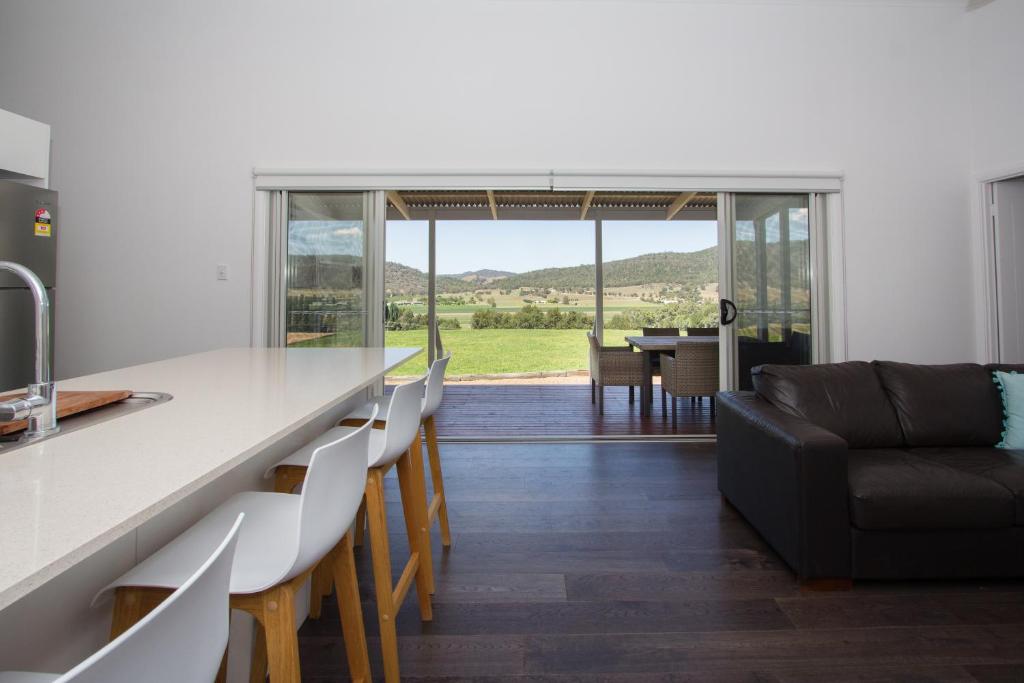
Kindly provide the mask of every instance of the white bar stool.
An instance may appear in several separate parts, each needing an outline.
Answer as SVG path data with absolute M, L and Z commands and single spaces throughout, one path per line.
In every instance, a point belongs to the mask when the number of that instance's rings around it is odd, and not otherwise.
M 445 492 L 434 415 L 441 405 L 443 394 L 445 372 L 451 358 L 451 352 L 433 362 L 428 372 L 425 393 L 421 406 L 421 421 L 424 431 L 434 494 L 427 508 L 428 525 L 438 519 L 443 547 L 451 547 L 451 541 Z M 379 415 L 386 415 L 391 396 L 382 396 L 365 404 L 345 417 L 340 424 L 347 426 L 359 426 L 368 420 L 376 409 Z M 363 531 L 365 527 L 365 508 L 361 506 L 356 519 L 355 542 L 357 546 L 362 544 Z M 375 422 L 375 427 L 382 428 L 386 422 L 378 418 Z
M 368 457 L 369 469 L 365 487 L 365 503 L 369 519 L 373 571 L 386 682 L 395 683 L 400 680 L 395 619 L 414 579 L 422 621 L 431 621 L 432 566 L 429 529 L 426 517 L 425 480 L 418 435 L 421 398 L 424 390 L 425 377 L 396 388 L 388 405 L 385 428 L 370 430 Z M 392 466 L 396 466 L 411 554 L 397 583 L 393 584 L 384 495 L 384 477 Z M 334 427 L 269 470 L 267 476 L 274 475 L 276 491 L 290 491 L 309 476 L 306 471 L 310 452 L 323 442 L 360 430 L 369 429 L 375 420 L 375 413 L 360 427 Z M 330 590 L 319 581 L 313 581 L 311 603 Z
M 150 683 L 211 682 L 218 675 L 229 636 L 229 585 L 236 544 L 244 514 L 238 514 L 227 534 L 191 575 L 165 600 L 128 630 L 64 675 L 20 672 L 0 672 L 0 683 L 125 683 L 144 680 Z
M 191 557 L 204 553 L 227 520 L 244 511 L 247 521 L 240 534 L 231 576 L 231 607 L 251 613 L 259 624 L 253 658 L 252 681 L 263 681 L 268 664 L 271 683 L 297 683 L 301 681 L 294 597 L 320 561 L 333 568 L 346 651 L 352 680 L 370 681 L 370 670 L 353 554 L 349 532 L 366 483 L 366 456 L 372 429 L 347 430 L 312 449 L 309 458 L 308 476 L 300 495 L 264 492 L 243 492 L 227 500 L 177 538 L 106 588 L 116 590 L 115 616 L 111 634 L 116 635 L 136 621 L 171 588 L 180 585 Z

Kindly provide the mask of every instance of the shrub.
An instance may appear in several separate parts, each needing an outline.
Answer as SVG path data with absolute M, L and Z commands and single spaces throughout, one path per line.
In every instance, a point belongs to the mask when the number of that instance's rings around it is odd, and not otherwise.
M 491 310 L 482 310 L 474 312 L 471 324 L 473 329 L 589 329 L 593 327 L 594 322 L 593 318 L 577 311 L 562 312 L 557 308 L 543 310 L 536 306 L 528 304 L 522 307 L 520 311 L 514 313 L 502 312 Z

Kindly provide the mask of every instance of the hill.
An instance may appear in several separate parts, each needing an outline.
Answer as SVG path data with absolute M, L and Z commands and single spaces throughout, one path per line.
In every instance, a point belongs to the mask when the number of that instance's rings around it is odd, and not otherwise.
M 701 286 L 717 281 L 717 247 L 712 247 L 696 252 L 659 252 L 605 263 L 603 271 L 605 287 L 622 287 L 652 283 L 677 283 L 685 285 Z M 502 279 L 500 285 L 504 290 L 522 287 L 540 287 L 564 290 L 593 287 L 596 275 L 595 265 L 587 265 L 537 270 Z
M 428 285 L 427 274 L 415 268 L 391 261 L 387 261 L 385 265 L 385 280 L 388 290 L 394 294 L 401 294 L 413 296 L 421 296 L 426 294 Z M 470 292 L 480 287 L 477 279 L 463 280 L 460 276 L 438 275 L 436 284 L 438 293 L 443 294 Z
M 517 274 L 513 272 L 489 269 L 481 269 L 474 271 L 469 271 L 458 274 L 446 274 L 438 276 L 444 278 L 453 278 L 468 281 L 488 281 L 505 278 Z
M 606 287 L 621 287 L 651 283 L 676 283 L 701 287 L 717 280 L 717 247 L 713 247 L 696 252 L 660 252 L 604 263 L 604 283 Z M 440 294 L 467 292 L 492 284 L 503 289 L 516 289 L 522 287 L 559 289 L 563 290 L 593 288 L 596 274 L 593 264 L 570 267 L 542 269 L 519 274 L 486 269 L 455 275 L 438 275 L 437 290 Z M 393 262 L 386 262 L 385 276 L 390 292 L 422 296 L 427 290 L 427 275 L 417 269 Z

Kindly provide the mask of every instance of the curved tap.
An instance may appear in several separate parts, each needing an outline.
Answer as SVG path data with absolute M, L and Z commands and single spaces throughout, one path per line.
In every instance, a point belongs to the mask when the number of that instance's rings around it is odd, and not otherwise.
M 52 379 L 51 350 L 50 302 L 44 283 L 29 269 L 14 262 L 0 261 L 0 270 L 10 272 L 21 278 L 27 285 L 33 297 L 35 306 L 35 336 L 36 342 L 35 365 L 35 383 L 28 385 L 27 397 L 0 402 L 0 422 L 9 422 L 28 419 L 29 425 L 23 439 L 34 439 L 58 431 L 56 412 L 57 393 Z

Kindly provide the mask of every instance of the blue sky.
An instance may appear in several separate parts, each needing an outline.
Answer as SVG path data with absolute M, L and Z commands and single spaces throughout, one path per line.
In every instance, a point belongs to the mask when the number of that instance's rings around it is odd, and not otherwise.
M 588 221 L 437 221 L 437 266 L 439 274 L 454 274 L 486 268 L 519 272 L 551 267 L 572 266 L 593 262 L 594 223 Z M 717 222 L 711 221 L 604 221 L 603 226 L 603 255 L 606 262 L 659 251 L 691 252 L 707 248 L 717 243 Z M 387 260 L 427 271 L 427 221 L 388 221 Z

